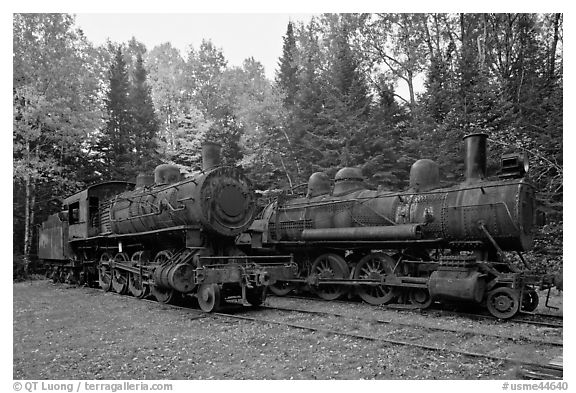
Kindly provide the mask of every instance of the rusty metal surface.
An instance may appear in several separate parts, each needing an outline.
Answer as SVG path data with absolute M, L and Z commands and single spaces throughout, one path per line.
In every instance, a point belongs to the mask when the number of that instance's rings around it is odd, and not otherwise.
M 38 251 L 38 257 L 42 259 L 51 260 L 66 260 L 71 258 L 72 254 L 68 244 L 68 222 L 60 219 L 59 214 L 54 214 L 47 220 L 39 230 Z
M 370 231 L 369 228 L 388 226 L 392 232 L 397 228 L 399 240 L 403 235 L 403 225 L 421 225 L 423 239 L 443 239 L 447 242 L 460 242 L 464 246 L 478 241 L 490 248 L 492 244 L 481 228 L 482 223 L 498 243 L 501 249 L 507 251 L 521 251 L 529 249 L 532 243 L 533 186 L 522 179 L 487 181 L 474 184 L 463 184 L 448 188 L 419 192 L 393 193 L 369 190 L 356 191 L 340 197 L 326 195 L 315 198 L 296 198 L 267 211 L 268 230 L 262 242 L 329 241 L 340 240 L 344 243 L 365 240 L 355 236 L 356 231 Z M 321 233 L 320 229 L 326 229 L 327 237 L 323 239 L 308 234 Z M 388 241 L 389 237 L 369 237 L 372 240 Z M 345 232 L 349 237 L 334 235 Z
M 465 176 L 466 182 L 476 182 L 486 178 L 487 154 L 486 144 L 487 138 L 487 134 L 481 133 L 467 134 L 463 139 L 465 143 L 466 154 L 465 157 Z
M 417 192 L 422 191 L 426 191 L 434 188 L 438 188 L 440 183 L 439 180 L 439 168 L 437 163 L 429 159 L 419 159 L 411 166 L 409 180 L 409 185 L 410 189 Z
M 305 229 L 302 233 L 302 240 L 378 240 L 382 241 L 393 240 L 416 240 L 422 238 L 422 230 L 420 224 L 405 224 L 403 225 L 389 226 L 367 227 L 336 228 L 316 229 Z
M 222 147 L 220 144 L 213 142 L 207 142 L 209 141 L 203 143 L 202 148 L 202 167 L 204 172 L 215 167 L 219 166 L 221 162 L 221 151 Z
M 110 221 L 112 225 L 112 232 L 118 234 L 134 234 L 185 225 L 198 225 L 220 236 L 235 236 L 248 228 L 254 217 L 254 197 L 250 183 L 240 171 L 231 167 L 218 167 L 206 172 L 195 173 L 192 177 L 186 180 L 165 186 L 140 189 L 117 196 L 112 203 L 110 210 Z

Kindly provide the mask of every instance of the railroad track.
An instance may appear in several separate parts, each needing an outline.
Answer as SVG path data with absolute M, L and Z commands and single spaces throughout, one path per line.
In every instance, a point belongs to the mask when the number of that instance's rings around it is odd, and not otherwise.
M 510 322 L 514 323 L 539 326 L 560 329 L 564 328 L 562 323 L 563 317 L 549 314 L 520 314 L 506 321 L 506 323 Z M 477 314 L 457 311 L 441 310 L 434 309 L 432 310 L 421 310 L 422 314 L 430 314 L 434 313 L 445 316 L 450 315 L 459 316 L 479 320 L 499 320 L 492 315 L 484 314 Z
M 374 318 L 364 318 L 356 316 L 351 316 L 341 313 L 331 312 L 327 311 L 309 310 L 297 308 L 291 308 L 271 306 L 261 306 L 260 309 L 267 310 L 272 310 L 290 312 L 296 312 L 314 315 L 320 315 L 343 318 L 348 318 L 366 322 L 367 323 L 373 323 L 385 325 L 396 325 L 406 327 L 420 328 L 424 330 L 454 333 L 464 335 L 470 335 L 481 336 L 500 339 L 515 342 L 528 342 L 536 344 L 563 347 L 562 341 L 554 340 L 543 340 L 526 337 L 517 337 L 495 333 L 479 332 L 468 329 L 460 329 L 445 327 L 440 327 L 417 325 L 401 321 L 389 320 Z
M 367 341 L 377 342 L 455 355 L 502 362 L 503 365 L 515 366 L 521 369 L 539 370 L 540 374 L 551 378 L 555 375 L 562 379 L 562 366 L 550 365 L 544 358 L 540 361 L 526 360 L 519 357 L 510 357 L 489 353 L 431 344 L 415 341 L 414 331 L 408 333 L 408 337 L 403 338 L 389 337 L 397 334 L 398 330 L 390 332 L 384 335 L 371 332 L 366 333 L 357 331 L 354 327 L 346 330 L 340 330 L 333 327 L 342 325 L 342 323 L 334 324 L 328 322 L 329 327 L 310 324 L 310 315 L 315 314 L 319 316 L 336 318 L 340 320 L 345 319 L 358 320 L 359 318 L 327 312 L 264 306 L 251 311 L 238 304 L 230 304 L 225 312 L 205 313 L 200 310 L 194 309 L 187 305 L 175 305 L 158 303 L 154 300 L 144 299 L 144 301 L 170 308 L 184 310 L 189 313 L 194 314 L 195 318 L 206 318 L 225 319 L 280 326 L 313 332 Z M 431 329 L 448 333 L 481 336 L 489 336 L 496 340 L 507 341 L 518 341 L 511 337 L 501 336 L 482 333 L 457 331 L 441 328 Z M 541 352 L 545 346 L 555 348 L 562 347 L 562 343 L 554 341 L 538 340 L 527 340 Z M 270 312 L 282 313 L 290 318 L 277 318 L 270 319 Z M 298 312 L 302 315 L 301 319 L 306 320 L 308 323 L 294 322 L 294 318 L 298 319 Z M 379 324 L 388 324 L 390 321 L 369 320 Z M 403 331 L 411 327 L 407 324 L 401 324 Z M 125 299 L 140 300 L 127 296 L 121 296 Z M 360 318 L 361 322 L 366 323 L 370 321 Z M 415 327 L 411 328 L 430 329 L 427 327 Z M 497 348 L 503 343 L 495 343 Z M 242 311 L 241 315 L 235 312 Z M 254 312 L 257 315 L 249 315 Z
M 500 320 L 489 314 L 483 314 L 437 309 L 423 309 L 415 308 L 409 305 L 395 304 L 389 305 L 381 305 L 377 306 L 369 305 L 373 307 L 398 311 L 417 312 L 424 315 L 458 316 L 476 320 Z M 548 314 L 520 314 L 515 317 L 506 321 L 506 323 L 512 322 L 522 324 L 532 325 L 559 329 L 563 328 L 563 316 Z M 326 300 L 319 298 L 300 296 L 294 296 L 288 295 L 277 298 L 283 298 L 303 300 L 324 302 L 340 304 L 365 304 L 365 303 L 346 300 Z

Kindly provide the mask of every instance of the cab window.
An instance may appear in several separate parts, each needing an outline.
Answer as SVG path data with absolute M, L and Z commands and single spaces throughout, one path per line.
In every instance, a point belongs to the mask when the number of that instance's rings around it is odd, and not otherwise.
M 69 220 L 69 224 L 75 224 L 79 223 L 79 202 L 75 202 L 77 203 L 70 204 L 69 207 L 69 212 L 68 216 Z

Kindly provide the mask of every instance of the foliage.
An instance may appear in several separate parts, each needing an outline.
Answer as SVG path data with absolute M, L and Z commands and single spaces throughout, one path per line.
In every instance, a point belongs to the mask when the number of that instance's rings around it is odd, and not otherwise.
M 295 104 L 296 94 L 298 90 L 298 65 L 295 58 L 297 49 L 296 44 L 296 40 L 294 34 L 293 23 L 289 21 L 287 28 L 286 35 L 283 39 L 283 54 L 279 61 L 279 67 L 276 76 L 276 83 L 279 88 L 284 94 L 284 104 L 289 107 Z
M 144 66 L 141 53 L 137 53 L 136 60 L 129 97 L 130 113 L 132 120 L 132 131 L 134 152 L 135 158 L 133 162 L 140 171 L 152 171 L 159 160 L 157 152 L 157 145 L 156 136 L 159 129 L 159 123 L 155 113 L 151 95 L 151 89 L 147 82 L 147 72 Z
M 563 233 L 563 222 L 561 221 L 552 221 L 543 226 L 536 234 L 534 242 L 534 246 L 532 250 L 525 255 L 531 269 L 541 274 L 562 272 L 563 260 L 563 243 L 562 239 Z
M 104 167 L 108 169 L 106 176 L 115 179 L 126 179 L 134 176 L 132 163 L 131 144 L 131 135 L 132 122 L 130 110 L 129 93 L 130 86 L 128 77 L 128 73 L 122 50 L 118 46 L 109 73 L 109 87 L 105 100 L 107 112 L 106 126 L 104 130 L 103 135 L 99 142 L 99 150 L 103 153 Z
M 162 155 L 169 151 L 175 150 L 177 145 L 177 135 L 179 127 L 180 119 L 186 116 L 187 111 L 190 107 L 186 100 L 186 96 L 183 89 L 184 83 L 184 69 L 185 63 L 180 54 L 180 52 L 169 43 L 164 43 L 152 49 L 146 57 L 145 63 L 149 72 L 148 77 L 151 89 L 152 100 L 160 125 L 158 136 L 161 145 L 160 154 Z
M 156 137 L 159 126 L 152 101 L 151 92 L 147 79 L 147 72 L 144 67 L 142 55 L 144 49 L 133 39 L 129 47 L 136 53 L 134 61 L 124 53 L 121 46 L 114 49 L 115 54 L 109 69 L 108 86 L 105 101 L 107 113 L 106 125 L 97 144 L 97 150 L 103 162 L 103 172 L 105 178 L 119 179 L 133 179 L 138 172 L 151 171 L 159 162 Z M 132 70 L 128 69 L 127 58 L 132 64 Z

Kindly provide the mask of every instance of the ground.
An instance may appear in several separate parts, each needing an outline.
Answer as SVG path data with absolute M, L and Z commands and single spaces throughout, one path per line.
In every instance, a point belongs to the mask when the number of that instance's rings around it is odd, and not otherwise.
M 89 288 L 78 288 L 46 281 L 28 281 L 14 284 L 13 323 L 14 345 L 13 378 L 21 379 L 270 379 L 510 379 L 509 366 L 499 362 L 357 339 L 305 331 L 287 327 L 217 318 L 167 306 Z

